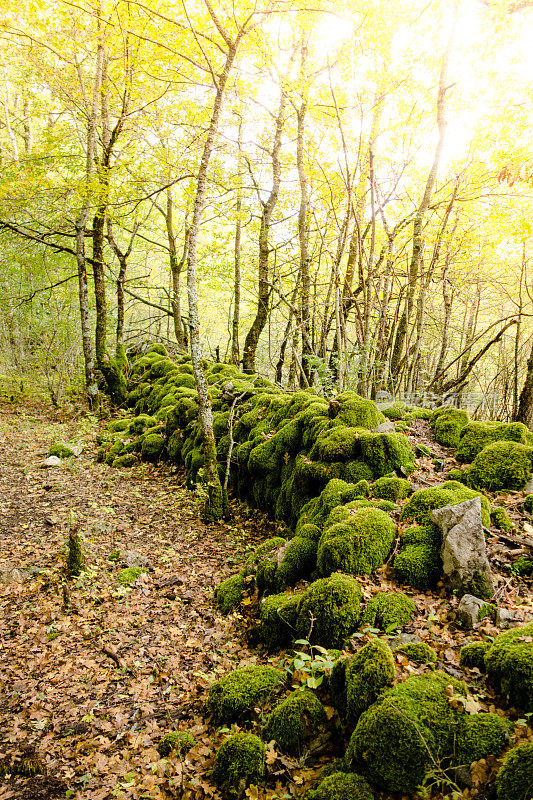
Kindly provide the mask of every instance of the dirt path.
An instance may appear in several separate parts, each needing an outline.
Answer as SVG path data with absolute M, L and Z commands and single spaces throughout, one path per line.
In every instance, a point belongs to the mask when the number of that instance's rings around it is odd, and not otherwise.
M 212 754 L 212 737 L 208 739 L 202 717 L 205 689 L 214 678 L 239 663 L 257 660 L 243 647 L 233 626 L 212 608 L 212 589 L 241 557 L 248 538 L 267 535 L 269 524 L 254 516 L 235 524 L 206 527 L 201 521 L 193 496 L 183 487 L 183 476 L 164 467 L 145 467 L 119 472 L 94 462 L 95 420 L 55 420 L 45 409 L 0 407 L 0 571 L 13 567 L 24 572 L 21 579 L 0 587 L 0 799 L 84 798 L 98 800 L 110 797 L 159 799 L 177 795 L 185 765 L 160 761 L 154 746 L 168 727 L 192 728 L 200 743 L 195 753 L 199 763 L 187 774 L 202 796 L 215 794 L 202 776 Z M 79 524 L 88 568 L 64 596 L 62 569 L 66 540 L 71 524 Z M 119 586 L 116 578 L 120 565 L 108 559 L 115 550 L 133 550 L 149 558 L 152 569 L 129 587 Z M 44 469 L 42 463 L 53 440 L 83 443 L 83 453 L 56 468 Z M 40 773 L 30 778 L 12 774 L 33 764 Z

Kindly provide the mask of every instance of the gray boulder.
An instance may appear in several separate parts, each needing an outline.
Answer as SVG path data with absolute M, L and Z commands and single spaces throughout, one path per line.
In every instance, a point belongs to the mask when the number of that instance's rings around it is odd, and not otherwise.
M 385 421 L 379 425 L 375 428 L 374 428 L 372 432 L 377 433 L 394 433 L 396 430 L 394 423 L 391 421 Z
M 465 594 L 461 599 L 456 611 L 456 619 L 461 622 L 465 630 L 471 630 L 478 624 L 478 615 L 481 608 L 485 605 L 486 601 L 470 594 Z
M 481 515 L 481 497 L 476 497 L 455 505 L 450 505 L 434 510 L 430 513 L 431 518 L 441 529 L 443 536 L 441 555 L 443 563 L 444 580 L 448 588 L 460 595 L 468 594 L 487 599 L 494 595 L 494 584 L 487 556 L 483 525 Z
M 147 557 L 137 551 L 129 550 L 125 550 L 121 552 L 121 557 L 122 565 L 127 568 L 136 567 L 146 569 L 152 569 L 151 563 Z

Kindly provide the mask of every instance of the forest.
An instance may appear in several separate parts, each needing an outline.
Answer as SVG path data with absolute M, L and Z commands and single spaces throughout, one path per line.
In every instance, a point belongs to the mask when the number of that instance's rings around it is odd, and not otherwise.
M 283 0 L 22 0 L 1 4 L 0 125 L 0 516 L 4 533 L 0 541 L 0 799 L 182 800 L 533 800 L 533 309 L 532 2 L 522 0 L 412 0 L 353 3 Z

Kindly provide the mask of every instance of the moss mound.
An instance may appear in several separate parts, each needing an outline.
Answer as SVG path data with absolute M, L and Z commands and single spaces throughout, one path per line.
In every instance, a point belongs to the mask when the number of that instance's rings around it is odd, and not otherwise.
M 55 456 L 59 458 L 67 458 L 71 457 L 75 455 L 74 451 L 67 445 L 63 443 L 56 442 L 49 447 L 48 456 Z
M 466 694 L 465 686 L 443 673 L 435 672 L 428 675 L 414 676 L 386 692 L 382 698 L 363 713 L 352 735 L 345 757 L 349 768 L 363 772 L 371 782 L 388 791 L 410 794 L 423 782 L 426 770 L 434 761 L 453 756 L 456 731 L 464 712 L 453 708 L 450 704 L 450 693 Z
M 237 733 L 224 741 L 217 753 L 213 773 L 213 780 L 221 787 L 223 796 L 229 800 L 238 800 L 242 797 L 247 786 L 262 780 L 265 772 L 265 745 L 258 736 L 248 733 Z
M 533 743 L 524 743 L 510 750 L 505 758 L 496 780 L 497 800 L 529 800 L 533 795 Z
M 462 647 L 460 651 L 460 665 L 471 669 L 476 668 L 482 672 L 485 671 L 485 655 L 491 643 L 478 641 L 480 642 L 472 642 Z
M 395 666 L 392 652 L 388 645 L 377 639 L 366 644 L 353 658 L 346 666 L 346 718 L 349 724 L 355 725 L 361 714 L 365 711 L 375 702 L 383 691 L 392 685 L 395 677 Z
M 493 525 L 506 534 L 509 532 L 515 527 L 506 509 L 500 506 L 496 506 L 491 509 L 491 521 Z
M 243 573 L 237 573 L 222 582 L 215 590 L 214 596 L 217 606 L 223 614 L 228 614 L 240 604 L 241 599 L 245 586 L 245 577 Z
M 507 631 L 498 635 L 485 653 L 485 665 L 487 673 L 494 680 L 508 700 L 510 704 L 527 712 L 533 712 L 533 621 L 524 626 Z
M 207 709 L 211 715 L 213 724 L 230 723 L 245 717 L 252 711 L 254 707 L 263 703 L 277 690 L 282 688 L 286 676 L 283 671 L 270 666 L 259 665 L 246 667 L 235 670 L 214 683 L 209 690 L 207 702 Z
M 301 752 L 305 746 L 317 733 L 318 726 L 326 724 L 327 720 L 324 708 L 314 693 L 307 689 L 298 689 L 275 707 L 269 717 L 263 731 L 263 738 L 267 741 L 275 740 L 281 750 L 290 753 Z
M 315 581 L 304 595 L 299 606 L 296 622 L 296 631 L 299 638 L 303 638 L 314 644 L 324 647 L 341 648 L 347 638 L 357 627 L 360 617 L 361 588 L 356 580 L 348 575 L 335 574 L 330 577 Z
M 129 567 L 120 570 L 117 574 L 117 582 L 122 585 L 127 586 L 133 583 L 143 572 L 147 572 L 146 568 L 138 567 Z
M 412 599 L 411 599 L 401 592 L 390 593 L 386 592 L 379 592 L 368 601 L 362 616 L 361 624 L 378 628 L 383 631 L 389 632 L 396 628 L 399 628 L 410 623 L 416 611 L 416 606 Z
M 374 795 L 367 781 L 361 776 L 352 773 L 335 772 L 321 780 L 317 788 L 308 791 L 304 796 L 304 800 L 374 800 Z
M 407 498 L 411 492 L 411 486 L 408 480 L 397 477 L 383 477 L 374 482 L 372 489 L 372 493 L 373 497 L 389 500 L 393 502 Z
M 454 765 L 463 765 L 468 766 L 473 762 L 477 761 L 489 755 L 497 755 L 509 745 L 512 725 L 507 719 L 496 714 L 484 713 L 473 715 L 468 715 L 462 720 L 458 730 L 453 761 Z
M 430 423 L 435 435 L 436 441 L 443 446 L 456 448 L 459 444 L 461 432 L 469 422 L 468 414 L 464 411 L 459 409 L 448 407 L 437 409 L 433 414 Z
M 462 473 L 462 478 L 468 486 L 493 492 L 508 490 L 521 490 L 530 478 L 532 470 L 532 462 L 533 448 L 511 441 L 498 441 L 488 445 L 477 455 L 469 468 Z
M 437 660 L 437 655 L 434 649 L 425 642 L 409 642 L 398 647 L 393 651 L 396 653 L 400 653 L 407 657 L 409 660 L 418 665 L 424 664 L 429 665 L 434 664 Z
M 456 481 L 447 481 L 438 486 L 431 487 L 414 492 L 403 508 L 400 516 L 400 520 L 415 520 L 420 526 L 433 525 L 429 512 L 447 505 L 454 505 L 473 498 L 477 496 L 481 496 L 483 525 L 490 527 L 490 505 L 487 499 L 482 494 L 471 489 Z
M 165 758 L 173 752 L 181 754 L 187 753 L 190 749 L 196 745 L 196 741 L 189 731 L 184 731 L 180 732 L 172 731 L 163 736 L 159 741 L 157 745 L 157 751 L 162 758 Z
M 532 438 L 528 429 L 524 424 L 517 422 L 512 423 L 490 422 L 471 422 L 462 429 L 456 455 L 457 460 L 464 463 L 471 463 L 475 458 L 486 446 L 495 442 L 504 440 L 517 442 L 526 445 L 532 444 Z
M 328 575 L 336 571 L 358 575 L 369 574 L 382 565 L 389 554 L 396 534 L 396 528 L 388 514 L 380 509 L 366 507 L 357 509 L 347 509 L 346 519 L 325 529 L 319 543 L 317 557 L 317 567 L 321 575 Z

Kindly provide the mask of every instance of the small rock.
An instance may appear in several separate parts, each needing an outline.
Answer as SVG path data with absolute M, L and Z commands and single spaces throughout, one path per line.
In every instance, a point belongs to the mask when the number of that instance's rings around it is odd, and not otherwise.
M 528 481 L 524 487 L 523 491 L 527 494 L 533 493 L 533 474 L 532 476 Z
M 60 458 L 56 456 L 48 456 L 42 463 L 43 468 L 57 467 L 61 466 L 62 462 Z
M 394 423 L 391 421 L 385 421 L 379 425 L 375 428 L 374 428 L 372 432 L 377 433 L 395 433 L 396 429 Z
M 486 603 L 486 601 L 469 594 L 465 594 L 462 598 L 456 611 L 456 619 L 462 623 L 464 629 L 469 630 L 473 629 L 478 621 L 478 615 L 480 610 Z
M 121 552 L 121 561 L 124 567 L 128 568 L 133 567 L 152 569 L 151 563 L 147 557 L 133 550 L 125 550 Z
M 442 529 L 443 541 L 441 553 L 446 587 L 461 594 L 480 594 L 489 599 L 494 593 L 494 585 L 487 555 L 481 512 L 481 500 L 479 496 L 461 503 L 447 506 L 431 511 L 431 519 Z
M 506 629 L 513 628 L 521 621 L 516 618 L 515 612 L 508 609 L 502 608 L 498 608 L 496 614 L 496 624 L 499 628 Z
M 12 584 L 23 580 L 23 576 L 19 570 L 15 568 L 7 568 L 5 569 L 0 569 L 0 583 L 6 585 Z
M 406 644 L 419 643 L 423 640 L 416 634 L 405 633 L 401 633 L 397 635 L 392 637 L 389 637 L 388 642 L 389 647 L 393 650 Z

